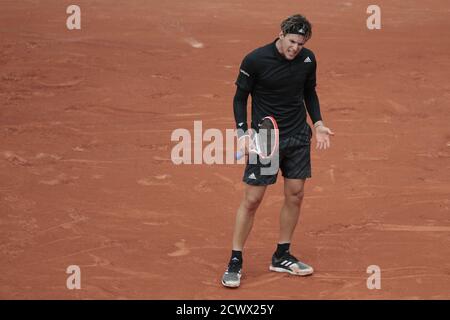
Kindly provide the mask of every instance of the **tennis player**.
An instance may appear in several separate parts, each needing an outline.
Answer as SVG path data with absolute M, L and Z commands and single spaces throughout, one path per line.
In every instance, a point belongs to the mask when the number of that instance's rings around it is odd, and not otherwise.
M 233 102 L 235 120 L 242 149 L 247 153 L 249 140 L 244 138 L 247 131 L 247 105 L 248 95 L 252 96 L 251 128 L 257 130 L 256 125 L 266 116 L 273 116 L 278 123 L 279 133 L 279 167 L 284 178 L 284 202 L 280 215 L 280 227 L 277 248 L 273 255 L 269 270 L 276 272 L 284 272 L 294 275 L 304 276 L 313 274 L 313 268 L 292 255 L 290 249 L 291 240 L 298 221 L 304 192 L 304 185 L 307 178 L 311 178 L 310 144 L 313 133 L 307 121 L 307 112 L 313 123 L 317 149 L 326 149 L 330 147 L 330 136 L 335 134 L 325 126 L 321 115 L 319 101 L 316 91 L 316 58 L 312 51 L 303 46 L 311 38 L 312 32 L 311 24 L 304 16 L 297 14 L 289 17 L 281 23 L 281 30 L 277 39 L 272 42 L 249 53 L 242 61 L 236 83 L 237 87 Z M 227 287 L 239 287 L 242 273 L 243 260 L 242 251 L 252 228 L 256 211 L 263 198 L 267 186 L 276 183 L 278 170 L 273 174 L 262 174 L 263 163 L 247 161 L 243 179 L 246 184 L 244 197 L 237 211 L 233 240 L 231 257 L 227 269 L 222 278 L 222 284 Z

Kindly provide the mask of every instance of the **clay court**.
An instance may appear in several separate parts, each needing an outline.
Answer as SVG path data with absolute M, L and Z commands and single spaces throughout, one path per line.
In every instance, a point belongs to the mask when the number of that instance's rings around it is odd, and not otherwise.
M 370 31 L 366 26 L 368 1 L 237 1 L 200 0 L 184 1 L 76 1 L 81 9 L 81 30 L 66 29 L 68 1 L 2 1 L 0 14 L 0 299 L 450 299 L 450 81 L 450 11 L 447 1 L 376 1 L 381 9 L 382 29 Z M 232 102 L 240 61 L 248 52 L 273 40 L 279 32 L 279 22 L 292 13 L 303 13 L 313 24 L 313 36 L 306 46 L 314 51 L 318 61 L 318 93 L 325 122 L 335 133 L 330 150 L 312 150 L 313 179 L 308 180 L 299 224 L 294 237 L 292 252 L 316 269 L 312 277 L 296 277 L 267 271 L 277 240 L 279 211 L 283 201 L 282 180 L 268 189 L 244 252 L 244 275 L 239 290 L 226 289 L 219 283 L 230 254 L 235 213 L 243 195 L 242 164 L 214 165 L 174 165 L 171 160 L 171 132 L 179 127 L 193 130 L 194 121 L 203 121 L 203 129 L 217 128 L 223 131 L 234 128 Z M 66 289 L 66 267 L 77 264 L 81 270 L 81 290 Z M 366 285 L 368 265 L 381 267 L 381 290 L 369 290 Z

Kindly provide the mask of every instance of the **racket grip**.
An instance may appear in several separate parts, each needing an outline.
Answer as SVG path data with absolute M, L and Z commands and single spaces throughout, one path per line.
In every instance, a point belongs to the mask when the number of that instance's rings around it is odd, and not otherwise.
M 236 154 L 236 160 L 240 160 L 244 155 L 244 152 L 240 151 L 239 150 Z

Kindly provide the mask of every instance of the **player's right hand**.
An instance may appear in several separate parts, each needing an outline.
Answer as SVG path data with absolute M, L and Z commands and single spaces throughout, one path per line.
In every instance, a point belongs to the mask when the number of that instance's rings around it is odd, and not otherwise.
M 250 141 L 250 133 L 246 133 L 245 135 L 241 136 L 238 140 L 237 145 L 237 149 L 238 151 L 244 153 L 242 154 L 248 155 L 249 151 Z

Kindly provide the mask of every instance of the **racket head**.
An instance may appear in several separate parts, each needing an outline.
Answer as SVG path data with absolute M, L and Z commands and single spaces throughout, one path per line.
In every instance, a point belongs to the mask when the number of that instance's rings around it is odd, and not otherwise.
M 274 155 L 278 148 L 279 140 L 279 131 L 277 123 L 274 117 L 270 116 L 265 116 L 258 125 L 258 133 L 254 139 L 256 150 L 258 154 L 262 159 L 270 158 Z

